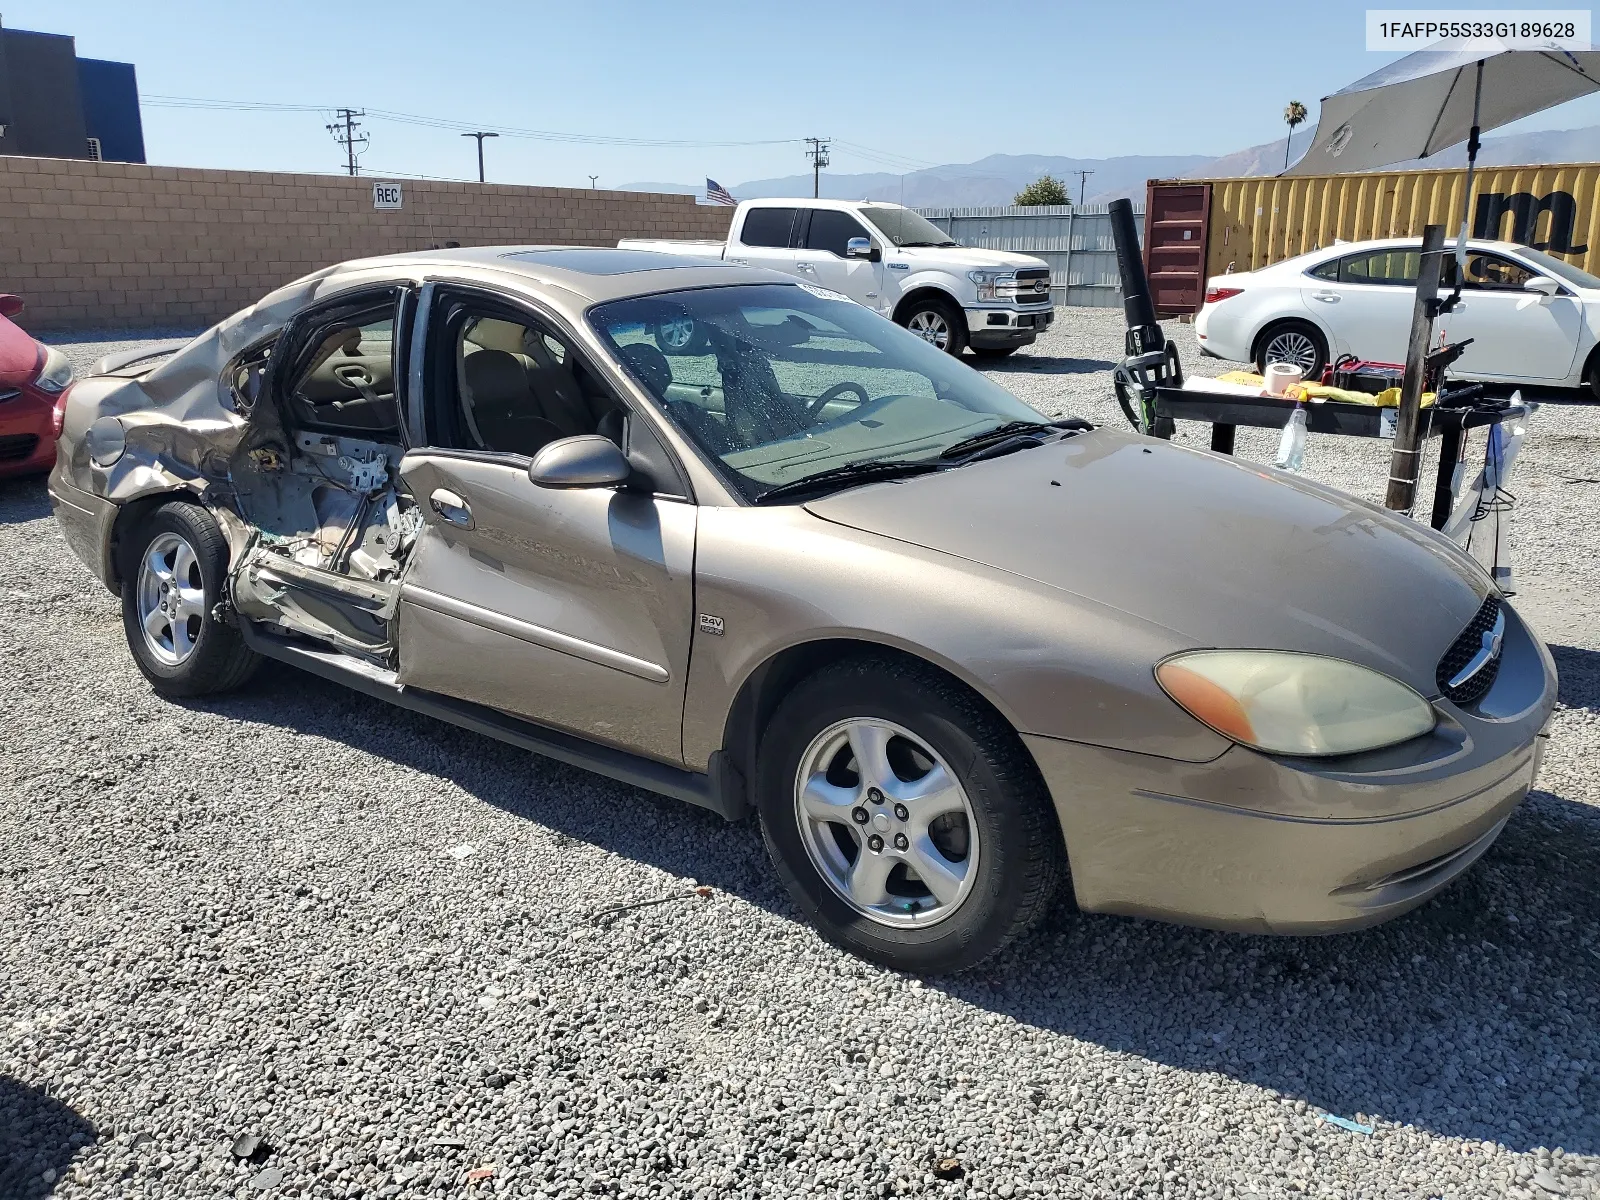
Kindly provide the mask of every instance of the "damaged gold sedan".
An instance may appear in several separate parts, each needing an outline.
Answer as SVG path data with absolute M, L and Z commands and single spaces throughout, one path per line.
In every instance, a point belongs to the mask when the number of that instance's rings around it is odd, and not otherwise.
M 750 268 L 628 250 L 499 246 L 354 261 L 290 284 L 195 340 L 110 357 L 66 393 L 51 501 L 67 543 L 121 599 L 131 654 L 157 691 L 180 697 L 238 687 L 264 657 L 276 659 L 416 710 L 735 818 L 756 810 L 777 869 L 801 910 L 838 945 L 899 969 L 942 972 L 979 962 L 1040 917 L 1066 873 L 1081 907 L 1253 931 L 1322 932 L 1373 924 L 1424 902 L 1484 854 L 1530 785 L 1555 689 L 1550 656 L 1476 564 L 1429 530 L 1317 485 L 1134 435 L 1044 418 L 981 374 L 833 291 Z

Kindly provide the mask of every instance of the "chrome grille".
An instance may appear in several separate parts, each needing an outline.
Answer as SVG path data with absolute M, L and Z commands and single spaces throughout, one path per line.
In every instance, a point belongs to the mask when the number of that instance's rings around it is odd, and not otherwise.
M 1454 683 L 1479 655 L 1491 647 L 1484 640 L 1499 626 L 1503 628 L 1500 599 L 1492 594 L 1484 602 L 1473 619 L 1452 644 L 1438 664 L 1435 680 L 1444 696 L 1459 705 L 1470 705 L 1481 699 L 1492 686 L 1498 673 L 1501 657 L 1498 641 L 1493 639 L 1492 653 L 1480 668 L 1468 678 Z

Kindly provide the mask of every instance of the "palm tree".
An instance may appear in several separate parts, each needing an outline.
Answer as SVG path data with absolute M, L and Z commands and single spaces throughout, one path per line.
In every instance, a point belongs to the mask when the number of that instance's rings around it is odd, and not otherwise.
M 1284 111 L 1284 119 L 1289 128 L 1289 137 L 1286 141 L 1285 162 L 1285 170 L 1289 167 L 1290 146 L 1294 129 L 1307 119 L 1308 113 L 1304 104 L 1294 99 L 1287 105 Z

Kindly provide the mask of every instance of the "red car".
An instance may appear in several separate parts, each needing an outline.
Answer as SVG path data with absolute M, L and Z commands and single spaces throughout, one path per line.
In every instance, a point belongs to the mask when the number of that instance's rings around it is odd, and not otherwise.
M 60 429 L 57 403 L 74 376 L 71 363 L 62 353 L 35 340 L 9 319 L 22 311 L 23 301 L 17 296 L 0 294 L 0 478 L 48 472 L 54 466 L 56 439 Z

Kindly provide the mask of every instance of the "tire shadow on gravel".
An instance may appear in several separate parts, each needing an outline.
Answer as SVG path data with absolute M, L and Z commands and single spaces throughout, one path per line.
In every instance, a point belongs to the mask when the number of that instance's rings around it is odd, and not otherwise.
M 1227 1075 L 1330 1113 L 1414 1126 L 1447 1136 L 1495 1142 L 1519 1152 L 1543 1146 L 1591 1155 L 1600 1153 L 1600 831 L 1600 810 L 1535 790 L 1484 858 L 1435 899 L 1409 914 L 1370 930 L 1318 938 L 1226 934 L 1059 909 L 1043 930 L 983 970 L 938 984 L 952 996 L 1031 1024 L 1176 1068 Z
M 1095 358 L 1077 358 L 1036 355 L 1015 355 L 1002 360 L 974 359 L 969 363 L 985 373 L 1000 374 L 1054 374 L 1073 375 L 1110 372 L 1117 365 L 1114 361 Z
M 770 866 L 757 823 L 748 819 L 732 825 L 708 810 L 627 785 L 385 702 L 279 663 L 266 662 L 250 683 L 236 693 L 178 704 L 327 739 L 409 768 L 446 779 L 479 800 L 550 830 L 733 894 L 774 914 L 797 920 L 787 893 Z
M 95 1126 L 71 1107 L 11 1077 L 0 1074 L 0 1196 L 22 1200 L 51 1195 L 57 1181 L 81 1149 L 99 1139 Z
M 0 525 L 21 524 L 50 517 L 51 513 L 45 475 L 5 479 L 0 479 Z

